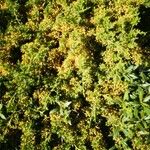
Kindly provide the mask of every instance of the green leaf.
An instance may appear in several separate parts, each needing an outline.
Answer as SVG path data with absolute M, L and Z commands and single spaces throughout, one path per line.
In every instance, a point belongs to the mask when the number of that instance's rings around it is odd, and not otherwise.
M 146 120 L 150 120 L 150 115 L 144 118 Z
M 149 132 L 145 131 L 139 131 L 138 134 L 143 135 L 149 135 Z
M 1 110 L 3 106 L 2 105 L 1 103 L 0 105 L 0 110 Z
M 140 102 L 142 102 L 144 93 L 143 89 L 142 89 L 140 86 L 138 90 L 139 98 Z
M 50 112 L 50 114 L 57 113 L 58 111 L 57 107 L 56 109 L 52 109 Z
M 140 86 L 145 87 L 149 87 L 150 85 L 149 83 L 144 83 L 146 84 L 143 84 Z
M 145 82 L 147 78 L 147 77 L 142 71 L 140 75 Z
M 113 129 L 113 134 L 114 138 L 117 138 L 119 135 L 119 127 L 117 127 Z
M 125 100 L 129 100 L 129 92 L 130 91 L 126 90 L 124 96 L 123 100 L 124 99 Z
M 130 74 L 129 76 L 134 79 L 138 79 L 138 77 L 133 74 Z
M 143 102 L 147 102 L 150 101 L 150 96 L 146 96 L 148 97 L 144 98 Z
M 134 108 L 134 115 L 137 119 L 138 117 L 138 108 Z
M 0 117 L 5 120 L 6 120 L 6 117 L 2 114 L 0 112 Z
M 68 101 L 69 102 L 65 102 L 64 105 L 65 108 L 69 106 L 72 102 Z

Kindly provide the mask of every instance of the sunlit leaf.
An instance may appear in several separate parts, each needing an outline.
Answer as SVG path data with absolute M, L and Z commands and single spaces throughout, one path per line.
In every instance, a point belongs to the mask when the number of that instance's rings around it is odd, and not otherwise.
M 4 119 L 5 121 L 6 117 L 2 114 L 0 113 L 1 120 L 2 119 Z

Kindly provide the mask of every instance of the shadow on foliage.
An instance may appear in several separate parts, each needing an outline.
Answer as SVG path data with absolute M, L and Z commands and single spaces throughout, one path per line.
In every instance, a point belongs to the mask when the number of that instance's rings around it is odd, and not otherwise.
M 74 126 L 72 127 L 76 129 L 77 127 L 77 125 L 80 121 L 85 119 L 85 115 L 83 111 L 83 108 L 86 107 L 90 107 L 90 105 L 85 99 L 83 95 L 82 94 L 78 97 L 80 97 L 81 104 L 80 108 L 76 111 L 72 111 L 70 112 L 71 124 Z M 76 131 L 78 132 L 76 133 L 80 135 L 80 132 Z M 71 111 L 72 110 L 75 108 L 71 107 Z
M 99 125 L 103 136 L 103 139 L 106 149 L 109 149 L 115 145 L 115 143 L 112 137 L 110 135 L 109 137 L 110 131 L 110 127 L 106 125 L 107 121 L 105 117 L 99 116 L 97 117 L 101 120 Z
M 15 129 L 11 129 L 7 135 L 6 137 L 7 141 L 3 143 L 0 143 L 0 150 L 15 150 L 20 149 L 19 146 L 20 148 L 21 134 L 22 134 L 21 130 Z
M 2 97 L 6 92 L 6 90 L 7 90 L 5 85 L 4 82 L 5 82 L 4 79 L 0 78 L 0 101 Z
M 150 32 L 150 8 L 148 8 L 142 5 L 139 10 L 140 13 L 139 16 L 141 18 L 139 24 L 137 26 L 139 29 L 145 32 Z
M 35 144 L 38 145 L 41 141 L 41 130 L 43 127 L 43 123 L 42 122 L 43 118 L 41 117 L 35 120 L 34 121 L 34 130 L 36 130 L 35 135 Z
M 10 22 L 11 18 L 11 13 L 6 9 L 1 9 L 0 12 L 0 33 L 5 33 L 6 30 L 9 22 Z
M 53 148 L 57 146 L 61 143 L 61 138 L 59 138 L 57 134 L 53 133 L 52 132 L 51 139 L 51 140 L 49 144 L 51 148 Z
M 97 66 L 99 66 L 99 64 L 103 62 L 102 55 L 101 57 L 103 51 L 104 52 L 106 49 L 106 47 L 101 44 L 102 43 L 97 42 L 94 36 L 90 37 L 88 37 L 87 40 L 87 44 L 86 42 L 87 49 L 88 47 L 91 53 L 92 56 L 93 54 L 93 57 Z
M 22 58 L 22 54 L 21 49 L 20 47 L 12 47 L 10 51 L 10 59 L 9 59 L 11 63 L 16 64 L 19 60 L 20 62 Z
M 27 17 L 27 13 L 28 11 L 26 7 L 25 6 L 25 5 L 28 0 L 23 0 L 25 1 L 19 0 L 18 1 L 19 6 L 18 10 L 20 19 L 23 24 L 24 24 L 28 21 Z
M 92 145 L 91 142 L 92 141 L 86 141 L 85 145 L 87 150 L 93 150 L 92 146 L 90 145 Z
M 148 56 L 150 56 L 149 47 L 150 49 L 150 41 L 149 43 L 150 39 L 150 8 L 146 7 L 142 5 L 141 6 L 139 9 L 140 15 L 139 13 L 140 21 L 136 27 L 136 28 L 141 30 L 142 31 L 146 33 L 145 35 L 140 35 L 138 38 L 137 42 L 141 48 L 142 49 L 142 53 L 145 59 L 148 59 L 147 55 Z
M 9 61 L 13 64 L 17 64 L 18 61 L 22 62 L 20 61 L 22 61 L 22 57 L 21 46 L 27 43 L 32 42 L 35 38 L 35 33 L 31 31 L 27 33 L 31 35 L 31 38 L 29 39 L 20 39 L 18 42 L 18 46 L 15 47 L 14 45 L 10 50 L 10 56 Z
M 10 9 L 9 11 L 9 7 L 8 9 L 1 9 L 0 12 L 0 31 L 1 33 L 5 33 L 8 25 L 11 21 L 13 19 L 15 19 L 13 12 L 12 13 Z M 19 17 L 18 15 L 18 19 L 20 19 L 20 21 L 24 24 L 28 21 L 27 16 L 28 18 L 27 14 L 28 10 L 25 5 L 27 1 L 28 0 L 21 1 L 23 0 L 18 0 L 17 3 L 18 7 L 19 5 L 17 12 L 18 10 Z

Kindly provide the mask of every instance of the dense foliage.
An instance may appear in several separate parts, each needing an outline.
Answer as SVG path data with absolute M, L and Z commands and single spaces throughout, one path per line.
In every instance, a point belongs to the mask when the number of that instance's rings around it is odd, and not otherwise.
M 150 146 L 150 0 L 1 0 L 0 3 L 0 100 L 0 149 L 7 150 L 105 150 L 109 149 L 114 150 L 149 150 Z

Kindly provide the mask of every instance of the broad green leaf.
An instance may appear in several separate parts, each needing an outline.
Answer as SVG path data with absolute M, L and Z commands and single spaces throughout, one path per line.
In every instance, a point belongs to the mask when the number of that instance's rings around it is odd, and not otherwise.
M 63 104 L 65 108 L 69 106 L 69 105 L 73 102 L 69 101 L 67 102 L 66 102 Z
M 113 134 L 114 138 L 117 138 L 119 135 L 119 127 L 115 127 L 113 130 Z
M 138 134 L 143 135 L 149 135 L 149 132 L 145 131 L 139 131 Z
M 130 74 L 129 76 L 134 79 L 138 79 L 138 77 L 133 74 Z
M 138 89 L 139 98 L 140 102 L 142 102 L 144 94 L 144 92 L 142 88 L 140 86 Z
M 144 83 L 146 84 L 143 84 L 140 86 L 145 87 L 149 87 L 150 85 L 149 83 Z
M 134 115 L 137 119 L 138 117 L 138 112 L 139 114 L 138 108 L 135 107 L 134 110 Z
M 2 114 L 0 112 L 0 117 L 5 120 L 6 120 L 6 117 Z
M 146 96 L 148 97 L 144 98 L 143 102 L 149 102 L 150 100 L 150 96 Z
M 146 120 L 150 120 L 150 115 L 144 118 Z
M 124 96 L 123 100 L 124 99 L 125 100 L 129 100 L 129 92 L 130 91 L 126 90 Z

